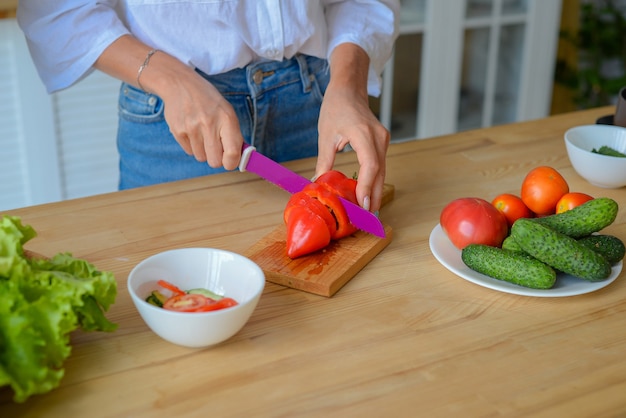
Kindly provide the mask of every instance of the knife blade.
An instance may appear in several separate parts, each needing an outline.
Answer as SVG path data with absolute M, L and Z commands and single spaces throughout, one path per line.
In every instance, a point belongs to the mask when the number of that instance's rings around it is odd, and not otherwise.
M 292 194 L 300 191 L 308 184 L 312 181 L 290 170 L 278 163 L 256 151 L 254 147 L 244 143 L 242 155 L 239 166 L 241 172 L 249 171 L 258 175 Z M 364 231 L 382 238 L 385 237 L 384 227 L 378 217 L 372 213 L 349 201 L 339 196 L 339 198 L 352 224 L 356 227 Z

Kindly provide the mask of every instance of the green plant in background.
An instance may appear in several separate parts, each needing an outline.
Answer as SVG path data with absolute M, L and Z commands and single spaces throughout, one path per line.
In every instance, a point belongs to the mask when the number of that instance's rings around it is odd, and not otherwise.
M 561 39 L 572 44 L 578 51 L 578 60 L 574 68 L 564 60 L 558 60 L 556 66 L 555 81 L 575 91 L 574 100 L 579 108 L 589 108 L 613 104 L 620 89 L 626 85 L 626 1 L 598 0 L 593 2 L 581 2 L 580 17 L 580 27 L 576 33 L 566 32 L 560 32 Z

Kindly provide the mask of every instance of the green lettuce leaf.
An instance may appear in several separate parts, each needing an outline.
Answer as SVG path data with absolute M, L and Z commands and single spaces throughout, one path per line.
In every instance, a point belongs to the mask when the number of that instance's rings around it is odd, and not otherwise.
M 115 301 L 117 290 L 115 278 L 112 273 L 98 271 L 90 262 L 72 257 L 69 253 L 59 254 L 50 259 L 31 259 L 24 256 L 23 244 L 37 235 L 33 228 L 22 224 L 20 218 L 5 216 L 0 221 L 0 386 L 12 386 L 15 402 L 25 402 L 31 395 L 45 393 L 59 386 L 64 373 L 63 364 L 71 353 L 70 333 L 79 328 L 88 331 L 114 331 L 117 325 L 108 320 L 104 314 Z

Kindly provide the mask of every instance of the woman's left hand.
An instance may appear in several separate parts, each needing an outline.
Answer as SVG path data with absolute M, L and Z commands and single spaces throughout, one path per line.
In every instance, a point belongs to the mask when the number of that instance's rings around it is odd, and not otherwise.
M 342 44 L 337 47 L 331 59 L 331 79 L 324 96 L 318 124 L 319 135 L 318 156 L 316 168 L 316 177 L 333 168 L 336 153 L 343 150 L 348 143 L 356 153 L 359 164 L 358 180 L 356 192 L 359 204 L 367 210 L 378 211 L 381 203 L 386 171 L 386 155 L 390 139 L 390 134 L 374 115 L 369 106 L 367 91 L 367 76 L 369 59 L 363 50 L 354 44 Z

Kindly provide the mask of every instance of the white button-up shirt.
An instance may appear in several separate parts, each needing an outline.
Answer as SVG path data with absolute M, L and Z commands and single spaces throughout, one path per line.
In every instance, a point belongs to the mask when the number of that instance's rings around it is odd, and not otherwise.
M 380 75 L 386 62 L 390 57 L 398 29 L 399 0 L 99 0 L 19 0 L 16 19 L 26 36 L 31 54 L 40 76 L 49 92 L 67 88 L 88 74 L 99 56 L 113 41 L 126 34 L 130 34 L 147 44 L 170 54 L 186 64 L 209 74 L 219 74 L 260 59 L 281 60 L 301 53 L 327 59 L 338 44 L 349 42 L 359 45 L 368 53 L 370 60 L 368 91 L 372 96 L 380 93 Z

